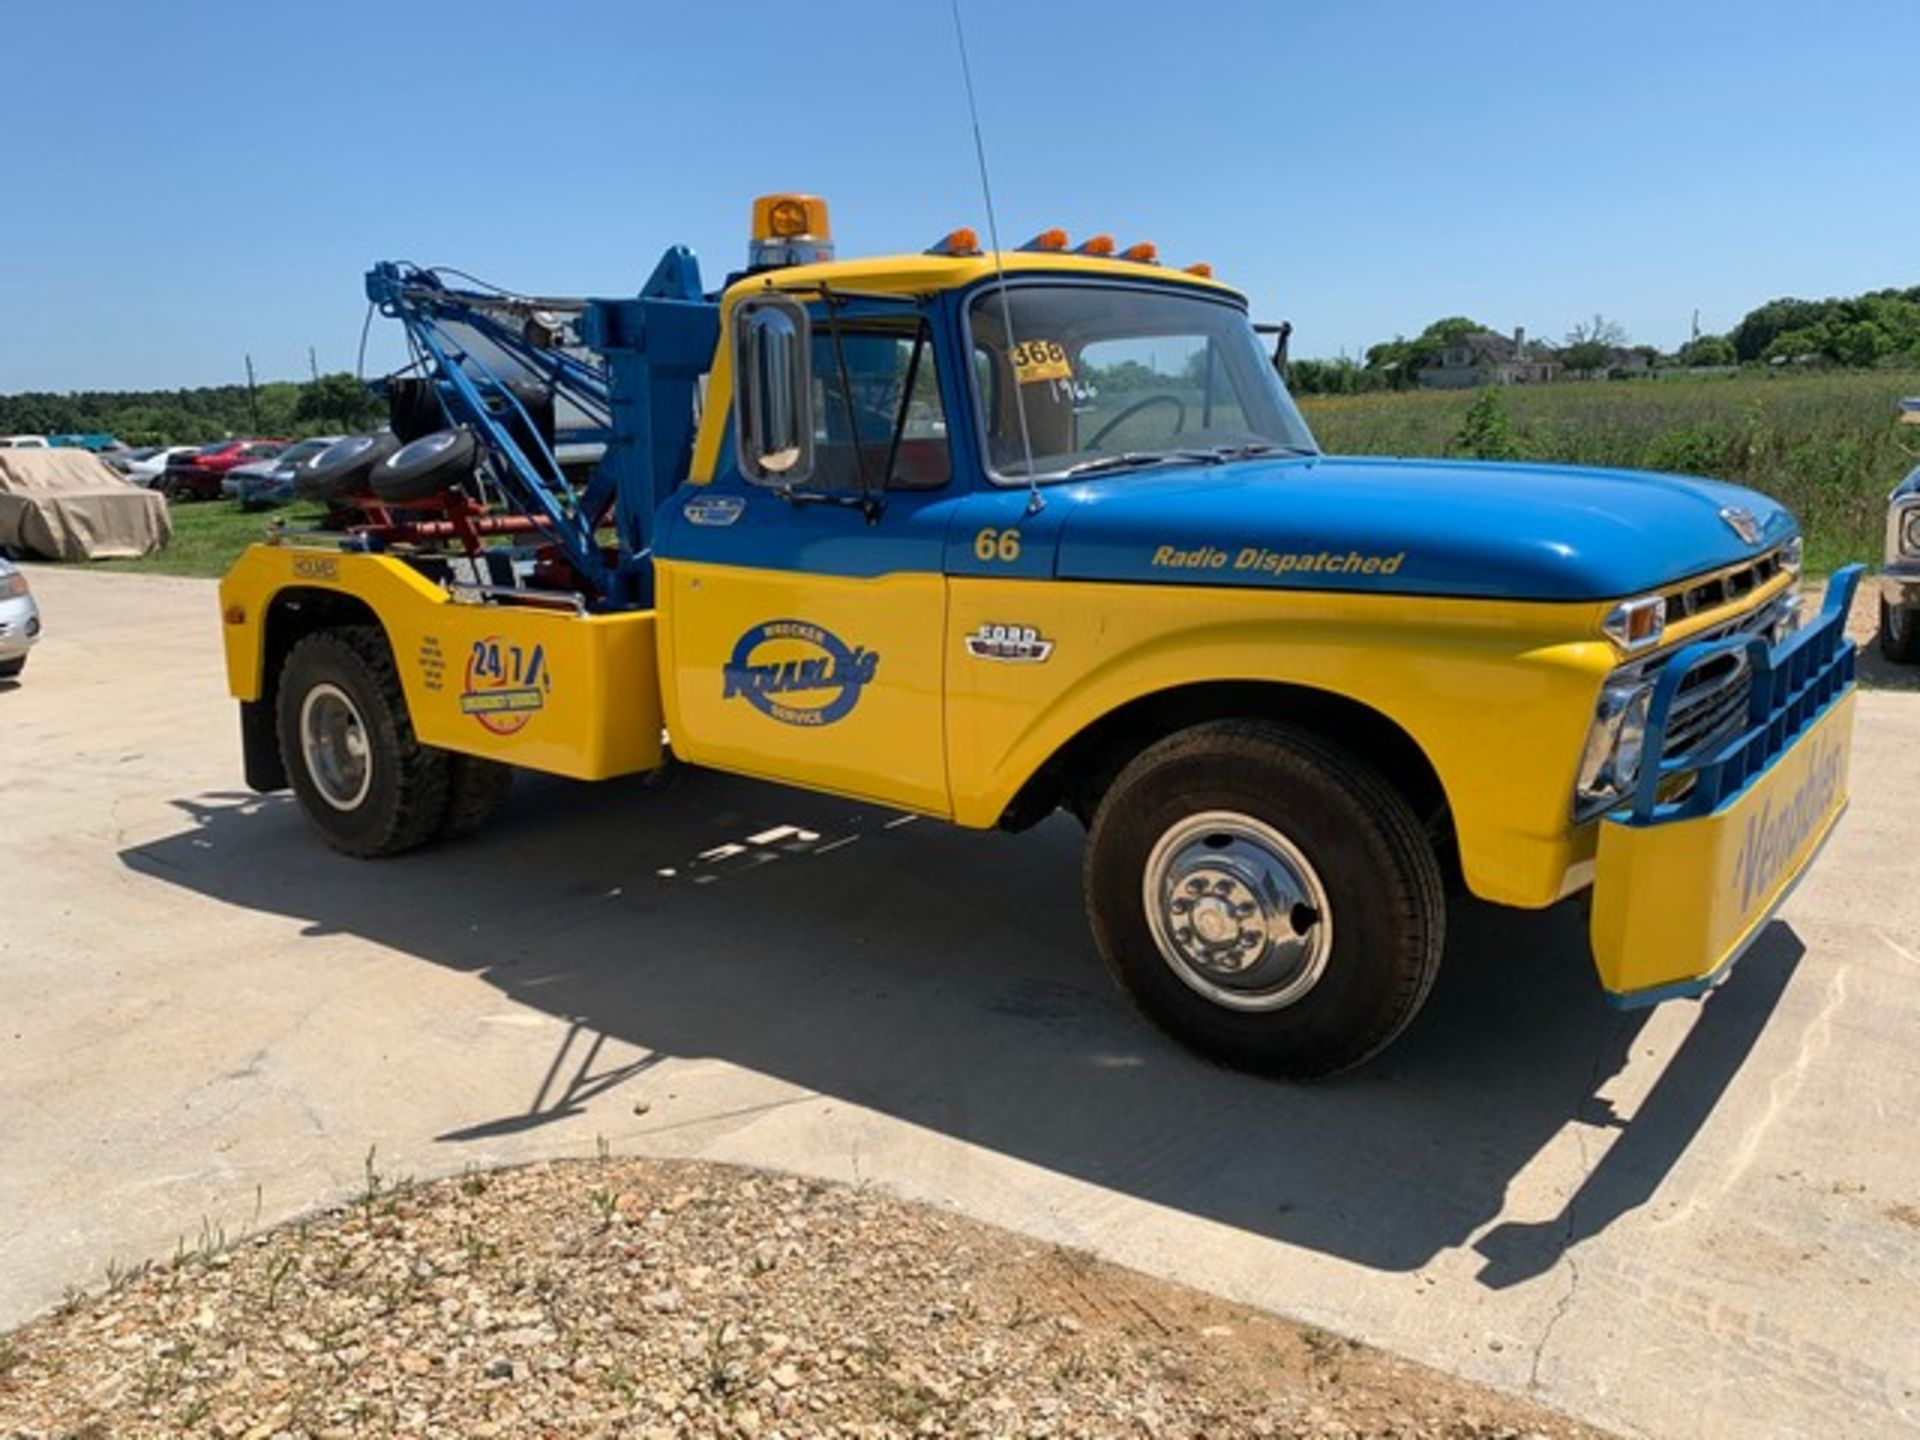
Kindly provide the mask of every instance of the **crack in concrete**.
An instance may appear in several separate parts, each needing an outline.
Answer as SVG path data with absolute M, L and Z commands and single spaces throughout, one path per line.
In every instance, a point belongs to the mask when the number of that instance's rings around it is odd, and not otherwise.
M 1574 1237 L 1577 1233 L 1579 1198 L 1594 1169 L 1594 1162 L 1589 1151 L 1586 1125 L 1576 1119 L 1575 1138 L 1579 1153 L 1578 1179 L 1566 1203 L 1560 1242 L 1561 1258 L 1568 1272 L 1567 1286 L 1542 1328 L 1531 1355 L 1528 1384 L 1530 1390 L 1538 1390 L 1546 1351 L 1556 1331 L 1571 1309 L 1580 1287 L 1581 1271 L 1573 1250 Z M 1589 1099 L 1597 1092 L 1606 1058 L 1610 1048 L 1604 1035 L 1594 1049 L 1586 1090 Z

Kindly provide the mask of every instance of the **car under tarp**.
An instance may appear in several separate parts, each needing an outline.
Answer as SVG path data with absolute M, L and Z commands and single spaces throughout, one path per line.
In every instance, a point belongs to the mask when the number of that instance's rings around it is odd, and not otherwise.
M 82 449 L 0 449 L 0 546 L 56 561 L 142 557 L 164 547 L 171 537 L 171 524 L 165 498 L 127 482 L 95 455 Z

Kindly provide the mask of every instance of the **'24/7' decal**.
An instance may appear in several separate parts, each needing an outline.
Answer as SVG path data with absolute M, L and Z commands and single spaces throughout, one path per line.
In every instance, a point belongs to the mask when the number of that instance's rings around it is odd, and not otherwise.
M 850 647 L 833 633 L 811 622 L 785 618 L 753 626 L 740 637 L 723 669 L 723 699 L 741 698 L 764 715 L 786 724 L 813 728 L 834 724 L 851 712 L 878 670 L 880 655 L 861 647 Z
M 542 707 L 552 687 L 551 673 L 546 664 L 543 645 L 536 644 L 529 648 L 508 642 L 496 635 L 474 641 L 466 663 L 459 707 L 493 734 L 509 735 L 520 731 Z

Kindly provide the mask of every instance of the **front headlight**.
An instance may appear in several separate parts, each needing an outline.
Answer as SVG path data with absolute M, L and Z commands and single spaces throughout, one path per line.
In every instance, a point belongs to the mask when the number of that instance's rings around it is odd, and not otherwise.
M 1920 556 L 1920 504 L 1908 508 L 1902 522 L 1900 533 L 1900 544 L 1904 554 Z
M 29 584 L 25 575 L 17 570 L 10 567 L 0 572 L 0 598 L 15 598 L 29 593 Z
M 1582 818 L 1610 805 L 1630 792 L 1637 780 L 1643 759 L 1651 686 L 1641 681 L 1616 681 L 1603 688 L 1582 759 L 1577 786 L 1576 809 Z

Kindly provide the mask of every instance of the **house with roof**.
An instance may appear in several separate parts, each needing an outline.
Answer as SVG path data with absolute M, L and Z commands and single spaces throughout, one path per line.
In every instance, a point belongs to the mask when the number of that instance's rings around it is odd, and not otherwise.
M 1473 388 L 1494 385 L 1545 383 L 1558 377 L 1561 367 L 1551 347 L 1527 339 L 1525 327 L 1516 327 L 1511 337 L 1492 331 L 1474 331 L 1451 342 L 1442 350 L 1438 362 L 1419 370 L 1419 384 L 1426 388 Z

